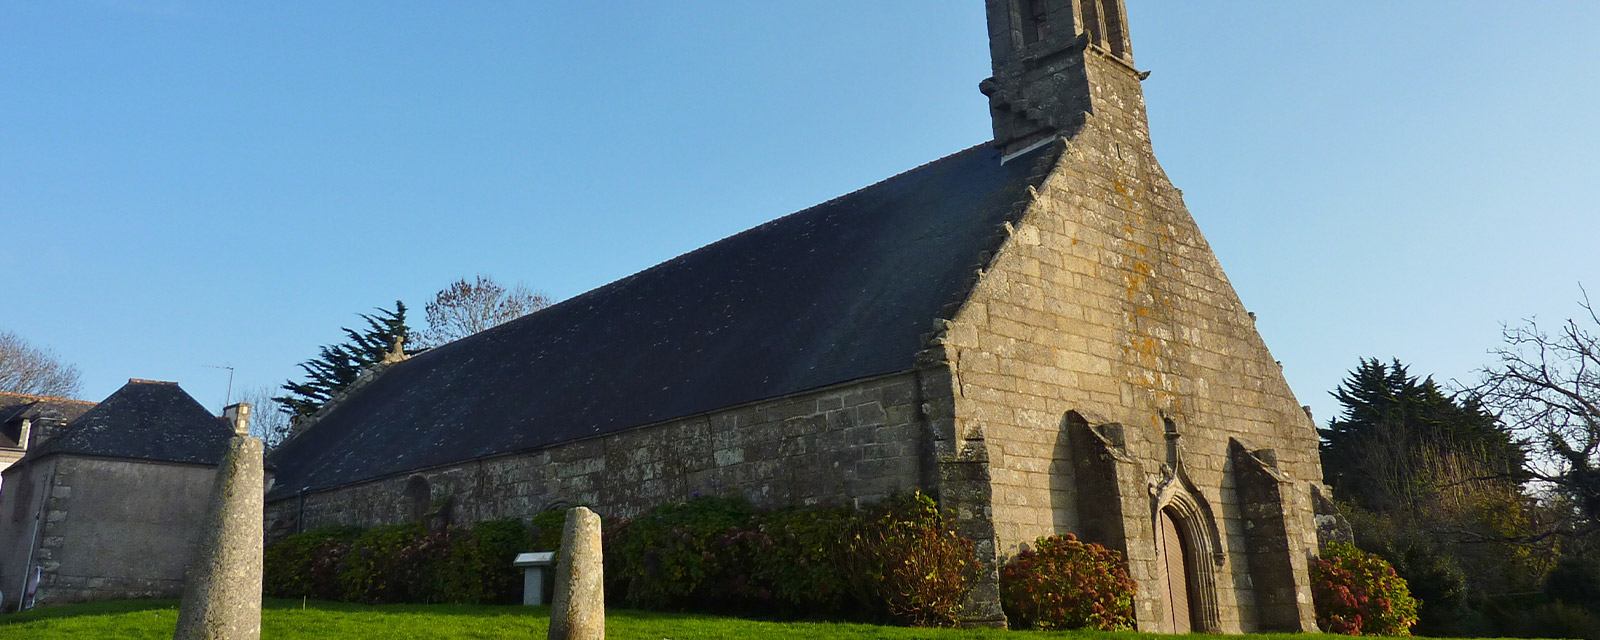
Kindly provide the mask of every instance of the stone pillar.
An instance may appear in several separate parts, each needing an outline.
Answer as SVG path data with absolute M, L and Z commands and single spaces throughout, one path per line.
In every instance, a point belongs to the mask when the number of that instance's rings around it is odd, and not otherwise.
M 554 601 L 550 613 L 549 640 L 603 640 L 605 636 L 605 611 L 601 522 L 599 516 L 582 506 L 568 510 L 566 517 L 561 547 L 557 559 Z
M 218 468 L 205 531 L 187 573 L 174 640 L 256 640 L 260 637 L 262 592 L 263 510 L 264 473 L 263 446 L 259 439 L 239 435 L 230 441 L 227 453 Z

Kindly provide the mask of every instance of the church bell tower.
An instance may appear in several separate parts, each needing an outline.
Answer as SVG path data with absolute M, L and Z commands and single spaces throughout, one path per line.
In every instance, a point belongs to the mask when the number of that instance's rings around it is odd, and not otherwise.
M 1007 157 L 1036 148 L 1082 124 L 1085 115 L 1094 111 L 1096 98 L 1087 66 L 1102 61 L 1143 78 L 1134 68 L 1126 23 L 1126 11 L 1123 0 L 985 0 L 993 75 L 980 84 L 980 90 L 989 97 L 996 145 Z

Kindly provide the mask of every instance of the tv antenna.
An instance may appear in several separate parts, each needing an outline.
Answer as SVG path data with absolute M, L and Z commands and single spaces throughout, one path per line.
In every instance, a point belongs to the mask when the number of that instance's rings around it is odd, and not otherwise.
M 222 407 L 226 408 L 231 400 L 231 389 L 234 373 L 234 368 L 230 366 L 202 365 L 203 367 L 208 368 L 224 370 L 227 370 L 229 375 L 227 389 L 224 402 Z

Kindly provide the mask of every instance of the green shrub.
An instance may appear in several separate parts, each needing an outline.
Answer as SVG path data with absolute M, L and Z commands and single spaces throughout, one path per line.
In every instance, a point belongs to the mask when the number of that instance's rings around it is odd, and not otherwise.
M 425 572 L 422 568 L 402 566 L 402 558 L 413 561 L 425 559 L 417 554 L 401 555 L 407 546 L 427 534 L 419 523 L 376 527 L 363 533 L 352 542 L 348 552 L 338 566 L 337 580 L 340 600 L 349 602 L 374 603 L 405 602 L 412 593 L 412 587 L 417 575 Z
M 932 499 L 917 492 L 866 512 L 818 506 L 758 513 L 742 500 L 704 498 L 658 507 L 633 520 L 606 520 L 602 527 L 607 595 L 612 603 L 655 608 L 760 611 L 779 616 L 891 619 L 905 624 L 952 626 L 978 570 L 971 543 L 949 530 Z M 510 565 L 517 552 L 557 548 L 566 513 L 553 510 L 534 516 L 532 528 L 518 520 L 484 521 L 470 528 L 449 528 L 429 533 L 419 524 L 385 526 L 358 533 L 350 531 L 292 537 L 269 546 L 269 595 L 377 603 L 407 602 L 492 603 L 517 602 L 521 573 Z
M 448 554 L 437 582 L 440 587 L 437 601 L 467 604 L 507 604 L 520 602 L 522 570 L 511 566 L 516 554 L 528 550 L 531 540 L 528 528 L 520 519 L 500 519 L 480 522 L 469 529 L 453 529 Z
M 1510 624 L 1506 631 L 1519 637 L 1573 638 L 1587 640 L 1600 640 L 1600 617 L 1590 610 L 1576 604 L 1563 602 L 1553 602 L 1540 605 L 1522 612 Z
M 1418 603 L 1411 595 L 1406 581 L 1397 575 L 1389 563 L 1350 544 L 1330 543 L 1323 547 L 1321 556 L 1311 567 L 1312 588 L 1319 627 L 1325 632 L 1358 635 L 1409 636 L 1418 619 Z
M 531 542 L 528 529 L 519 519 L 483 521 L 469 528 L 453 527 L 428 533 L 420 524 L 385 526 L 364 531 L 351 527 L 321 529 L 288 537 L 265 548 L 264 592 L 271 597 L 300 597 L 370 603 L 457 603 L 466 604 L 511 603 L 519 600 L 521 571 L 511 566 L 515 553 L 526 551 Z
M 726 573 L 716 552 L 720 542 L 731 530 L 749 524 L 753 511 L 743 500 L 716 498 L 698 498 L 690 501 L 658 507 L 635 519 L 626 527 L 625 535 L 615 535 L 605 549 L 608 582 L 615 587 L 626 601 L 635 605 L 658 608 L 680 608 L 706 601 L 706 595 L 717 577 Z
M 1025 548 L 1008 562 L 1000 571 L 1000 590 L 1002 606 L 1011 623 L 1018 628 L 1050 630 L 1061 629 L 1132 630 L 1134 626 L 1133 601 L 1137 588 L 1120 553 L 1097 544 L 1080 542 L 1073 533 L 1037 538 L 1033 549 Z
M 1468 637 L 1492 635 L 1494 630 L 1485 619 L 1483 613 L 1472 606 L 1468 577 L 1462 568 L 1460 558 L 1444 554 L 1421 544 L 1391 544 L 1388 552 L 1379 556 L 1391 560 L 1397 574 L 1406 580 L 1409 591 L 1418 601 L 1418 623 L 1411 631 L 1428 636 L 1464 636 Z
M 334 587 L 337 564 L 347 551 L 350 544 L 362 532 L 358 527 L 334 526 L 321 528 L 293 535 L 266 547 L 263 554 L 263 590 L 268 597 L 330 599 L 338 598 Z
M 847 579 L 869 611 L 880 611 L 896 622 L 918 626 L 954 627 L 958 624 L 962 604 L 980 570 L 974 555 L 972 541 L 961 537 L 948 527 L 932 498 L 918 491 L 891 501 L 866 515 L 856 528 L 845 554 Z
M 566 510 L 558 509 L 551 509 L 535 514 L 531 520 L 532 546 L 527 550 L 536 551 L 555 551 L 559 550 L 564 529 Z
M 886 619 L 913 625 L 953 626 L 978 570 L 971 543 L 949 530 L 932 499 L 918 492 L 865 512 L 827 507 L 811 507 L 759 512 L 740 500 L 705 498 L 659 507 L 633 519 L 605 523 L 607 594 L 615 604 L 651 608 L 760 611 L 770 615 Z
M 733 570 L 723 579 L 731 585 L 728 591 L 732 597 L 783 616 L 840 616 L 848 613 L 847 594 L 839 560 L 842 549 L 841 532 L 849 531 L 854 523 L 853 514 L 843 509 L 822 507 L 810 507 L 769 512 L 759 515 L 750 526 L 730 534 L 722 541 L 735 560 L 725 565 Z
M 1600 613 L 1600 564 L 1581 558 L 1568 558 L 1560 561 L 1545 578 L 1543 591 L 1551 600 L 1585 607 Z

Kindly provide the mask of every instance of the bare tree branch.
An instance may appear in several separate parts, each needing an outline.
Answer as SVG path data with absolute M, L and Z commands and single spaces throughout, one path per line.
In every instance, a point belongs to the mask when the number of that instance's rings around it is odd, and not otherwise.
M 291 410 L 274 398 L 278 390 L 274 385 L 245 389 L 239 395 L 237 401 L 252 404 L 250 431 L 252 436 L 261 439 L 265 447 L 270 450 L 279 445 L 291 435 Z
M 33 346 L 17 334 L 7 331 L 0 331 L 0 391 L 43 396 L 69 397 L 78 393 L 81 387 L 81 373 L 77 367 L 60 361 L 52 350 Z
M 1600 529 L 1600 333 L 1600 316 L 1584 290 L 1580 304 L 1584 312 L 1576 319 L 1567 319 L 1556 333 L 1547 333 L 1533 320 L 1526 320 L 1522 326 L 1503 328 L 1504 345 L 1493 352 L 1501 361 L 1484 372 L 1484 379 L 1475 390 L 1489 406 L 1495 407 L 1508 425 L 1526 436 L 1538 454 L 1529 464 L 1529 474 L 1570 497 L 1585 524 L 1568 530 L 1591 534 Z
M 432 347 L 483 331 L 549 306 L 552 301 L 544 294 L 535 292 L 520 284 L 510 290 L 484 275 L 477 275 L 473 280 L 459 279 L 437 293 L 434 300 L 426 304 L 425 310 L 428 326 L 421 334 L 421 346 Z

